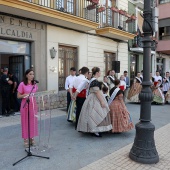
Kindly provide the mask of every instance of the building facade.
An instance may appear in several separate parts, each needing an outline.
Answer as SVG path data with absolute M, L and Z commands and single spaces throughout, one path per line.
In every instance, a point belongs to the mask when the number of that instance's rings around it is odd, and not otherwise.
M 141 72 L 143 69 L 143 41 L 142 43 L 143 32 L 142 28 L 143 22 L 143 16 L 142 18 L 143 13 L 144 1 L 142 0 L 135 0 L 133 1 L 129 1 L 128 10 L 136 14 L 137 17 L 136 20 L 131 21 L 131 25 L 132 24 L 130 28 L 132 33 L 136 34 L 136 35 L 133 40 L 129 40 L 129 70 L 131 82 L 132 82 L 134 78 L 137 74 L 137 72 Z M 153 39 L 151 51 L 151 64 L 150 69 L 151 67 L 150 73 L 151 71 L 154 76 L 156 69 L 156 55 L 157 57 L 156 51 L 156 47 L 157 43 L 156 38 L 154 38 Z M 153 36 L 155 37 L 155 35 Z
M 170 1 L 164 0 L 161 0 L 157 1 L 157 2 L 159 10 L 159 31 L 157 35 L 158 43 L 156 51 L 157 51 L 156 63 L 156 67 L 162 74 L 163 76 L 166 71 L 170 71 L 170 45 L 169 47 L 170 39 L 170 18 L 169 20 L 170 12 Z
M 113 61 L 120 61 L 120 73 L 117 74 L 118 78 L 122 74 L 124 70 L 128 70 L 128 40 L 133 39 L 135 35 L 134 35 L 129 28 L 129 24 L 125 21 L 132 16 L 127 15 L 128 7 L 128 1 L 120 0 L 14 0 L 4 0 L 0 2 L 0 63 L 1 67 L 9 67 L 10 71 L 14 72 L 21 82 L 24 71 L 31 67 L 35 70 L 35 77 L 40 81 L 39 86 L 39 91 L 50 90 L 55 90 L 62 92 L 64 89 L 65 78 L 69 75 L 69 68 L 75 66 L 77 70 L 84 66 L 91 68 L 96 66 L 101 68 L 102 76 L 100 80 L 111 69 L 115 69 L 113 65 Z

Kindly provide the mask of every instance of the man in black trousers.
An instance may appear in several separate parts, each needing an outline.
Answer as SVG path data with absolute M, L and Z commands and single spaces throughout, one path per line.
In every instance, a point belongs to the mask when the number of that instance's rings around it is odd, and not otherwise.
M 86 98 L 86 92 L 88 91 L 86 91 L 88 87 L 89 80 L 87 78 L 89 71 L 90 70 L 86 67 L 82 67 L 81 70 L 81 74 L 75 78 L 72 84 L 70 84 L 70 93 L 72 100 L 76 100 L 76 107 L 77 105 L 76 114 L 76 120 L 75 129 L 77 129 L 77 126 L 79 118 L 80 113 L 83 105 Z
M 1 81 L 0 79 L 1 84 L 1 88 L 2 102 L 2 115 L 5 116 L 3 115 L 9 116 L 10 114 L 10 88 L 13 83 L 10 79 L 9 81 L 8 72 L 8 68 L 4 68 L 3 71 L 3 75 L 1 77 Z

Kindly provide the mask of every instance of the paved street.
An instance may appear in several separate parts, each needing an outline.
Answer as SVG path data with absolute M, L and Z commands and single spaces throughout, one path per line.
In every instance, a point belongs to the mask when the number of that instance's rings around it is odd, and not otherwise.
M 0 118 L 0 132 L 1 136 L 0 141 L 0 152 L 1 156 L 0 167 L 1 170 L 35 170 L 33 169 L 44 170 L 48 169 L 51 170 L 77 170 L 87 166 L 92 163 L 109 155 L 114 155 L 119 153 L 119 149 L 126 147 L 123 151 L 128 151 L 134 139 L 135 134 L 135 130 L 128 132 L 120 134 L 113 134 L 105 133 L 102 138 L 95 138 L 88 134 L 83 134 L 78 132 L 74 130 L 74 125 L 66 121 L 66 117 L 64 111 L 58 109 L 52 112 L 52 122 L 51 131 L 50 150 L 42 155 L 50 156 L 50 160 L 47 160 L 39 158 L 31 157 L 25 160 L 13 167 L 12 165 L 13 163 L 26 155 L 24 151 L 23 142 L 21 138 L 20 119 L 19 115 L 15 116 L 7 117 Z M 169 111 L 170 105 L 159 106 L 154 104 L 152 107 L 152 116 L 153 122 L 158 129 L 168 124 L 170 120 L 170 113 Z M 137 123 L 139 118 L 140 108 L 138 104 L 127 104 L 128 109 L 131 114 L 134 123 Z M 161 138 L 162 131 L 161 133 L 160 131 L 158 137 Z M 129 145 L 127 149 L 127 145 Z M 94 164 L 92 167 L 94 168 Z

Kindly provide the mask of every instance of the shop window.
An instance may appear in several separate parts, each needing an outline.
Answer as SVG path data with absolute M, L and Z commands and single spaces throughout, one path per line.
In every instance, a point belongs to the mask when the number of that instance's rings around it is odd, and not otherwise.
M 77 48 L 73 47 L 65 46 L 59 46 L 59 59 L 58 64 L 59 62 L 58 68 L 59 80 L 58 84 L 59 90 L 64 90 L 65 81 L 66 77 L 70 74 L 70 69 L 71 67 L 75 67 L 77 70 Z
M 105 75 L 107 75 L 107 72 L 110 70 L 112 70 L 112 62 L 115 61 L 116 57 L 116 54 L 115 53 L 105 52 L 104 53 L 105 67 Z

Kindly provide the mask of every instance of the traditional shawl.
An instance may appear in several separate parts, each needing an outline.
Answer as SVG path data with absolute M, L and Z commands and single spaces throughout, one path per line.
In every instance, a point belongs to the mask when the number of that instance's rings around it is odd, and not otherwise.
M 108 105 L 110 105 L 116 96 L 120 89 L 121 88 L 116 88 L 112 94 L 108 102 Z
M 135 77 L 141 84 L 142 82 L 142 80 L 140 78 L 136 77 Z
M 92 78 L 89 82 L 89 88 L 87 90 L 87 97 L 90 93 L 90 86 L 93 81 L 97 79 L 96 78 Z

